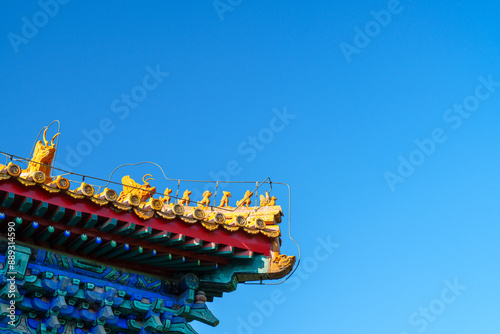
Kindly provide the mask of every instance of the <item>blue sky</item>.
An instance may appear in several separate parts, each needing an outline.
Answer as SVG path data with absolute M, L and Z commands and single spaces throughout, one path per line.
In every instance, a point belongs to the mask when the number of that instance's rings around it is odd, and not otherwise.
M 119 164 L 153 160 L 164 167 L 168 177 L 198 179 L 271 180 L 289 183 L 292 188 L 292 232 L 302 247 L 303 265 L 289 282 L 279 286 L 242 286 L 210 306 L 222 323 L 215 329 L 197 324 L 198 333 L 373 333 L 396 334 L 433 333 L 497 333 L 500 326 L 500 271 L 498 267 L 499 204 L 499 126 L 500 88 L 498 3 L 491 1 L 333 1 L 272 3 L 261 1 L 227 0 L 199 2 L 167 1 L 104 3 L 61 0 L 58 4 L 43 2 L 5 2 L 0 5 L 0 82 L 2 118 L 1 151 L 27 157 L 40 128 L 57 119 L 62 123 L 57 166 L 106 179 Z M 146 173 L 154 174 L 159 189 L 169 186 L 155 166 L 124 167 L 116 182 L 126 173 L 139 178 Z M 288 227 L 283 225 L 284 253 L 298 255 L 292 241 L 286 239 Z M 286 188 L 274 187 L 278 201 L 288 213 Z M 244 188 L 235 185 L 232 192 L 244 194 Z

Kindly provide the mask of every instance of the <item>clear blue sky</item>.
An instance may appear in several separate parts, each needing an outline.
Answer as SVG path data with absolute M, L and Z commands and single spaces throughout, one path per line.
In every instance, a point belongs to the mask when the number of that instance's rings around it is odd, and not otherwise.
M 500 268 L 498 264 L 500 228 L 499 124 L 500 116 L 500 36 L 499 5 L 493 1 L 294 1 L 282 2 L 227 0 L 202 2 L 164 1 L 106 3 L 62 0 L 58 7 L 24 2 L 3 2 L 0 6 L 0 34 L 1 150 L 27 157 L 39 129 L 57 118 L 62 124 L 57 165 L 104 178 L 119 164 L 150 160 L 161 164 L 171 178 L 261 180 L 267 177 L 292 185 L 292 232 L 301 245 L 304 265 L 290 282 L 277 287 L 242 286 L 210 306 L 222 323 L 215 329 L 196 323 L 198 333 L 340 333 L 344 334 L 497 333 L 500 327 Z M 168 186 L 154 166 L 123 169 L 139 179 L 146 171 L 154 175 L 159 189 Z M 274 188 L 279 203 L 288 211 L 286 188 Z M 293 243 L 285 238 L 289 228 L 283 225 L 285 253 L 298 255 Z M 232 194 L 245 191 L 236 187 Z

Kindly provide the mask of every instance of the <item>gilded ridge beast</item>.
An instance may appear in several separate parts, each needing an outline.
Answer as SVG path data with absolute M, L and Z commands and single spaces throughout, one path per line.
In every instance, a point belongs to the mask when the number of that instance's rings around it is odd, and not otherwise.
M 39 140 L 36 144 L 33 156 L 26 170 L 22 171 L 30 174 L 36 171 L 42 171 L 46 176 L 47 181 L 53 180 L 50 178 L 51 166 L 56 150 L 55 146 L 54 141 L 61 133 L 57 133 L 52 139 L 50 145 L 46 138 L 46 135 L 48 128 L 46 128 L 43 133 L 43 142 Z
M 142 202 L 146 201 L 156 193 L 156 187 L 151 187 L 148 181 L 150 180 L 154 180 L 150 174 L 146 174 L 143 178 L 144 185 L 141 185 L 136 182 L 128 175 L 124 176 L 122 179 L 122 184 L 124 184 L 123 190 L 120 194 L 118 201 L 122 202 L 127 199 L 131 195 L 137 195 Z M 145 178 L 149 176 L 149 180 Z

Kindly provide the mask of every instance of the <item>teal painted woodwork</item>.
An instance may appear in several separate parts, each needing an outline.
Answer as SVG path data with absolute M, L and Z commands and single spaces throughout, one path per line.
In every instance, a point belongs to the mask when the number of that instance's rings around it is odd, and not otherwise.
M 111 218 L 104 222 L 98 229 L 102 232 L 108 232 L 112 230 L 116 227 L 117 223 L 117 220 L 113 218 Z
M 56 211 L 52 217 L 51 220 L 56 222 L 60 221 L 60 219 L 64 216 L 65 212 L 65 208 L 63 207 L 58 207 Z
M 68 220 L 67 225 L 72 226 L 76 226 L 78 222 L 82 219 L 82 213 L 78 211 L 75 211 Z
M 89 229 L 95 226 L 98 221 L 98 216 L 94 214 L 91 214 L 87 220 L 83 223 L 83 227 Z
M 33 202 L 32 198 L 28 197 L 26 197 L 22 202 L 19 207 L 18 210 L 21 212 L 26 213 L 32 207 L 33 203 Z
M 206 296 L 200 290 L 200 281 L 194 274 L 185 274 L 168 281 L 107 266 L 98 265 L 94 262 L 68 256 L 57 252 L 31 248 L 19 245 L 16 253 L 16 270 L 18 274 L 15 281 L 15 291 L 9 289 L 6 283 L 7 276 L 5 250 L 8 242 L 0 240 L 0 263 L 4 264 L 0 270 L 0 333 L 44 333 L 48 334 L 63 333 L 84 334 L 82 333 L 139 334 L 168 333 L 197 333 L 188 322 L 198 321 L 213 326 L 217 325 L 218 321 L 208 309 L 204 301 L 205 297 L 198 299 L 197 296 Z M 16 312 L 12 318 L 5 317 L 8 313 L 9 293 L 15 294 Z
M 9 192 L 5 199 L 4 199 L 0 205 L 5 208 L 9 208 L 11 206 L 15 199 L 15 194 Z
M 47 211 L 48 209 L 48 203 L 44 202 L 41 202 L 37 207 L 34 213 L 35 216 L 39 217 L 43 217 Z

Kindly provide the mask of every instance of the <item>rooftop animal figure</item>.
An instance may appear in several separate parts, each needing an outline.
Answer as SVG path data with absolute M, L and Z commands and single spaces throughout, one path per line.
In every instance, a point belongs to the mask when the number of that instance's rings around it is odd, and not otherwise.
M 191 191 L 187 190 L 186 189 L 183 195 L 182 199 L 179 200 L 179 204 L 186 205 L 184 206 L 189 206 L 190 202 L 190 198 L 189 195 L 191 195 Z
M 275 196 L 270 197 L 268 192 L 266 190 L 265 195 L 260 195 L 260 206 L 274 206 L 277 199 Z
M 253 192 L 247 190 L 243 199 L 239 201 L 237 201 L 237 206 L 244 205 L 247 207 L 249 207 L 251 203 L 251 197 L 253 196 Z
M 46 182 L 50 182 L 53 178 L 50 178 L 51 166 L 56 150 L 55 146 L 54 141 L 61 133 L 57 133 L 52 139 L 50 145 L 46 138 L 46 135 L 48 128 L 46 128 L 43 133 L 43 142 L 39 140 L 36 144 L 33 156 L 26 170 L 22 171 L 30 173 L 37 171 L 42 171 L 46 176 Z
M 141 185 L 136 182 L 128 175 L 127 175 L 122 178 L 123 190 L 120 194 L 118 201 L 124 201 L 130 194 L 139 196 L 141 202 L 147 201 L 151 197 L 156 193 L 156 187 L 151 187 L 148 181 L 154 179 L 151 174 L 146 174 L 143 178 L 144 185 Z M 145 178 L 149 176 L 149 180 Z
M 212 193 L 208 190 L 204 192 L 202 196 L 203 196 L 202 200 L 198 203 L 198 206 L 203 207 L 208 207 L 210 204 L 210 198 L 212 195 Z
M 229 197 L 231 197 L 232 196 L 230 192 L 224 191 L 223 190 L 223 194 L 224 194 L 220 202 L 219 208 L 220 207 L 225 207 L 229 206 Z
M 170 204 L 171 197 L 170 195 L 172 192 L 172 190 L 168 188 L 166 188 L 165 193 L 164 191 L 165 196 L 159 199 L 161 200 L 166 204 Z

